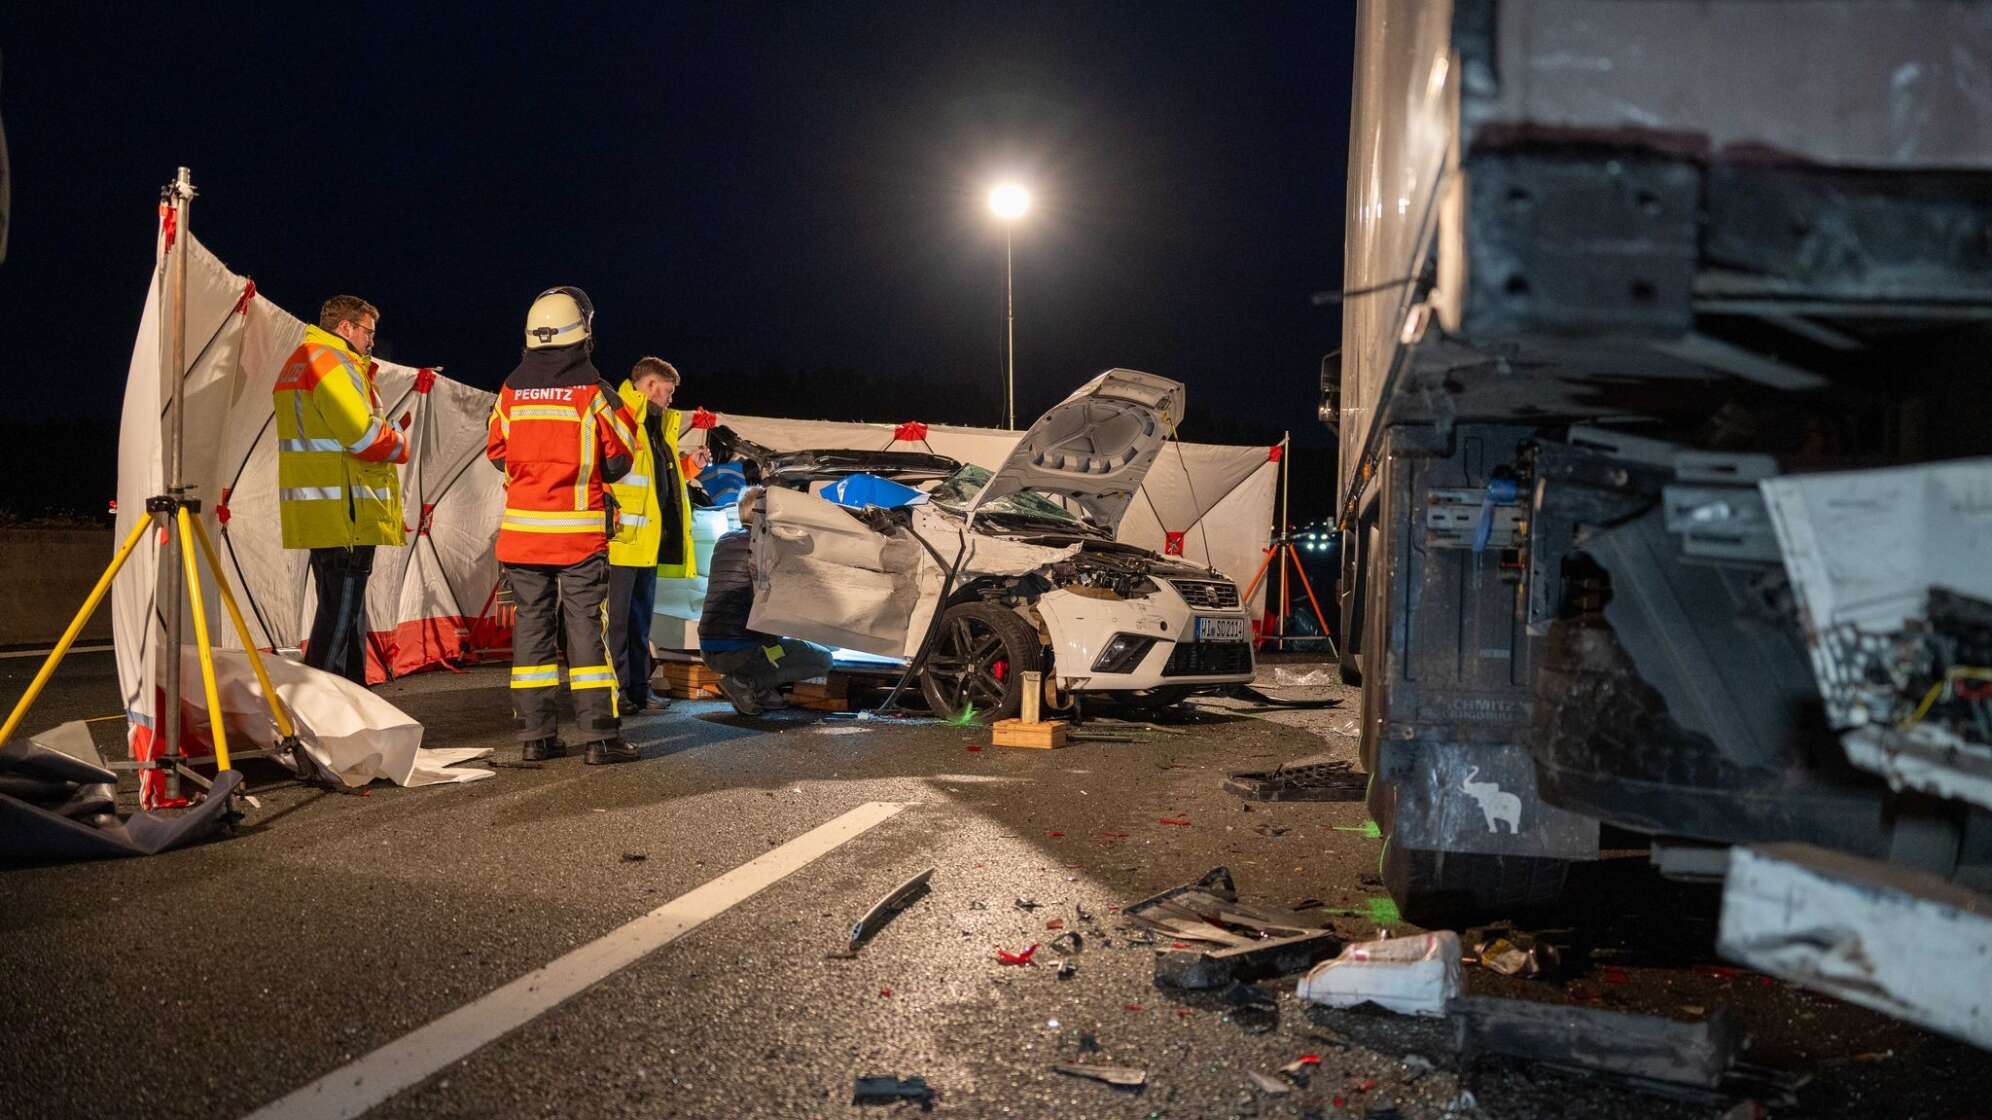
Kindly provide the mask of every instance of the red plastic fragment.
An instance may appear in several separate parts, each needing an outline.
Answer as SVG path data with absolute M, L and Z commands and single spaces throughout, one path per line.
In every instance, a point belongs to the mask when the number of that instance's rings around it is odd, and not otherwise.
M 1179 1007 L 1175 1009 L 1179 1018 L 1188 1017 L 1191 1013 L 1192 1009 L 1183 1007 Z
M 970 745 L 965 748 L 966 751 L 971 752 L 981 752 L 984 748 L 979 745 Z
M 1356 1084 L 1357 1091 L 1366 1093 L 1374 1089 L 1377 1083 L 1375 1079 L 1364 1079 Z
M 1608 966 L 1602 970 L 1602 979 L 1604 983 L 1615 985 L 1623 985 L 1630 979 L 1624 969 L 1616 966 Z
M 1059 918 L 1053 918 L 1048 921 L 1045 928 L 1048 930 L 1061 930 L 1065 928 L 1064 920 Z
M 1185 532 L 1165 531 L 1165 544 L 1164 555 L 1179 556 L 1184 555 L 1184 546 Z
M 1123 1005 L 1123 1009 L 1129 1011 L 1140 1011 L 1144 1009 L 1142 1004 L 1138 1003 L 1129 1003 Z
M 1098 833 L 1102 838 L 1127 838 L 1130 834 L 1126 832 L 1119 832 L 1110 831 Z
M 718 425 L 717 415 L 701 407 L 695 409 L 692 416 L 691 425 L 692 429 L 711 429 Z
M 905 422 L 896 426 L 893 437 L 895 441 L 918 442 L 925 441 L 928 434 L 928 426 L 921 422 Z
M 1189 826 L 1192 822 L 1186 818 L 1168 818 L 1158 818 L 1158 823 L 1163 825 L 1184 826 Z
M 1320 1056 L 1315 1054 L 1304 1054 L 1298 1059 L 1301 1064 L 1308 1065 L 1318 1065 L 1322 1060 Z
M 888 988 L 881 988 L 878 994 L 882 997 L 891 997 L 893 993 L 892 989 Z
M 1187 950 L 1193 948 L 1189 944 L 1178 941 L 1172 943 L 1172 949 L 1179 950 Z
M 1332 1103 L 1335 1108 L 1340 1109 L 1346 1107 L 1346 1099 L 1340 1096 L 1332 1097 Z
M 1761 986 L 1775 986 L 1776 980 L 1769 976 L 1759 976 L 1759 982 Z
M 1032 959 L 1039 946 L 1034 943 L 1020 953 L 1012 954 L 999 947 L 995 949 L 997 958 L 1001 964 L 1016 966 L 1027 966 L 1033 963 Z
M 1048 831 L 1046 835 L 1050 838 L 1065 838 L 1065 833 L 1061 831 Z

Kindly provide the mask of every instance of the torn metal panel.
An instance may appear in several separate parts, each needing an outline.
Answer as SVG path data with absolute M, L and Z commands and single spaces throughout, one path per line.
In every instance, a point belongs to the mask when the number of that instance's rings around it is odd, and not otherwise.
M 1931 875 L 1798 843 L 1732 848 L 1716 948 L 1726 958 L 1798 984 L 1874 1009 L 1992 1050 L 1992 900 Z
M 1636 1086 L 1667 1092 L 1687 1089 L 1716 1092 L 1742 1045 L 1743 1029 L 1723 1008 L 1698 1023 L 1683 1023 L 1641 1014 L 1487 997 L 1467 997 L 1450 1003 L 1455 1045 L 1464 1064 L 1488 1054 L 1521 1058 L 1582 1072 L 1612 1075 Z
M 1894 791 L 1910 789 L 1947 799 L 1966 801 L 1985 808 L 1992 808 L 1992 746 L 1975 743 L 1930 724 L 1921 724 L 1904 731 L 1870 725 L 1844 734 L 1840 740 L 1850 763 L 1883 776 Z
M 1340 950 L 1342 941 L 1328 925 L 1328 916 L 1240 902 L 1228 869 L 1219 867 L 1192 883 L 1181 885 L 1123 908 L 1124 917 L 1181 941 L 1199 941 L 1217 947 L 1201 951 L 1184 950 L 1162 953 L 1157 956 L 1155 981 L 1159 986 L 1198 989 L 1221 987 L 1235 980 L 1278 975 L 1305 967 Z

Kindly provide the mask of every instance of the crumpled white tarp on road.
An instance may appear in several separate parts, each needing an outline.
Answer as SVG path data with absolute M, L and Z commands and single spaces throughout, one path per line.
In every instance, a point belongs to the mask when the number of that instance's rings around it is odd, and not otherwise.
M 381 778 L 406 786 L 482 780 L 494 776 L 493 770 L 461 767 L 463 763 L 491 754 L 491 748 L 422 749 L 423 725 L 390 703 L 349 680 L 281 657 L 265 655 L 262 661 L 281 700 L 297 725 L 300 740 L 318 762 L 348 786 L 360 786 Z M 215 659 L 218 693 L 233 749 L 246 740 L 261 748 L 274 747 L 277 736 L 246 653 L 217 649 Z M 196 650 L 184 647 L 182 671 L 189 703 L 205 721 L 207 714 Z

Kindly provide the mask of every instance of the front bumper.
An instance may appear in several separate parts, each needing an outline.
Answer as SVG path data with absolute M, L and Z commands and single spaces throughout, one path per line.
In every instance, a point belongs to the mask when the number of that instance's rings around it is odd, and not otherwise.
M 1249 682 L 1256 673 L 1249 616 L 1242 606 L 1193 608 L 1173 583 L 1157 578 L 1158 591 L 1138 599 L 1104 599 L 1057 590 L 1041 596 L 1036 605 L 1049 635 L 1053 659 L 1049 671 L 1063 691 L 1138 691 L 1164 687 L 1218 685 Z M 1195 641 L 1196 618 L 1234 620 L 1242 641 Z M 1098 665 L 1115 637 L 1124 635 L 1136 638 L 1146 646 L 1139 656 L 1105 670 Z

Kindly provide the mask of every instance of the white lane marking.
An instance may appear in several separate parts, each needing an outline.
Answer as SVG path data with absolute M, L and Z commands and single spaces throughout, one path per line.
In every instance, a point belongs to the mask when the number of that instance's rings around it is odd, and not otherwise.
M 345 1120 L 356 1117 L 524 1024 L 881 823 L 908 807 L 908 803 L 868 802 L 700 886 L 641 917 L 253 1112 L 248 1120 Z
M 46 649 L 6 652 L 0 652 L 0 659 L 44 658 L 53 652 L 53 648 Z M 111 645 L 100 645 L 96 646 L 74 646 L 68 651 L 69 655 L 106 652 L 112 652 L 115 647 Z

